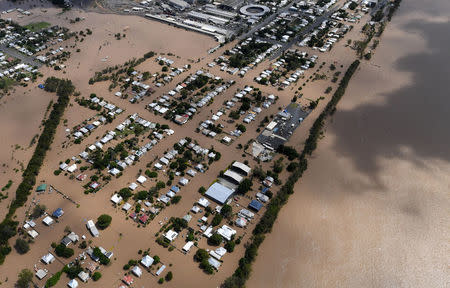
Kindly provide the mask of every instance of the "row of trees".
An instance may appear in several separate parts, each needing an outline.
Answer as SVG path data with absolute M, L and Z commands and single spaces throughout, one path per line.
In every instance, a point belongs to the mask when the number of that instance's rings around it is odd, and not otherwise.
M 34 152 L 23 174 L 23 178 L 16 191 L 16 198 L 11 204 L 5 218 L 0 224 L 0 265 L 4 262 L 5 257 L 11 250 L 8 240 L 16 234 L 18 223 L 19 222 L 12 220 L 16 210 L 25 204 L 32 189 L 36 182 L 36 176 L 38 175 L 46 154 L 52 143 L 61 118 L 69 102 L 69 96 L 74 93 L 75 88 L 70 80 L 60 79 L 53 77 L 49 77 L 45 82 L 45 90 L 51 92 L 56 92 L 58 99 L 53 108 L 48 118 L 45 122 L 43 131 L 38 141 Z
M 353 74 L 359 65 L 359 60 L 355 60 L 350 66 L 340 83 L 338 88 L 330 101 L 314 123 L 312 127 L 308 138 L 305 144 L 304 149 L 300 155 L 298 165 L 293 171 L 286 182 L 281 188 L 275 197 L 273 197 L 267 206 L 267 209 L 254 229 L 251 241 L 246 248 L 244 257 L 240 259 L 238 267 L 232 276 L 226 279 L 222 286 L 225 288 L 238 288 L 245 287 L 245 281 L 249 278 L 251 271 L 251 264 L 256 258 L 258 248 L 264 240 L 266 234 L 270 232 L 281 208 L 287 203 L 289 197 L 294 191 L 293 189 L 296 182 L 301 178 L 303 173 L 307 168 L 307 156 L 311 154 L 316 148 L 318 139 L 323 127 L 325 119 L 333 114 L 339 101 L 344 94 L 346 88 Z

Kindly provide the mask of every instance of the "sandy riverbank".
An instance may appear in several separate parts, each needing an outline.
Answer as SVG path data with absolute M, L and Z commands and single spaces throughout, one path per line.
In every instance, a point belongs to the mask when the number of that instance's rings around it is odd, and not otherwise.
M 272 232 L 262 245 L 248 287 L 448 287 L 450 282 L 449 257 L 449 186 L 450 156 L 448 146 L 450 139 L 447 130 L 449 101 L 446 92 L 449 58 L 446 52 L 450 41 L 446 35 L 450 26 L 448 15 L 450 4 L 445 1 L 434 1 L 431 6 L 420 1 L 405 1 L 387 28 L 371 61 L 363 63 L 353 79 L 313 157 L 309 162 L 309 168 L 295 188 L 295 193 L 281 212 Z

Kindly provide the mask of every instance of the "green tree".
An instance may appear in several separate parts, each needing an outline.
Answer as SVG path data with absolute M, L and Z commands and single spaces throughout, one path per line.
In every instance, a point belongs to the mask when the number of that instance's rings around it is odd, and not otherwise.
M 99 272 L 95 272 L 92 276 L 92 278 L 94 281 L 98 281 L 102 276 L 103 275 Z
M 46 209 L 46 206 L 44 205 L 39 204 L 37 205 L 33 208 L 32 215 L 31 215 L 34 219 L 38 218 L 43 215 Z
M 167 281 L 171 281 L 173 278 L 173 273 L 170 271 L 166 274 L 165 279 Z
M 118 194 L 126 201 L 127 200 L 133 195 L 130 188 L 126 187 L 119 190 Z
M 105 229 L 111 224 L 112 218 L 111 216 L 106 214 L 103 214 L 98 217 L 97 222 L 96 224 L 99 229 Z
M 211 223 L 212 226 L 216 226 L 219 225 L 223 218 L 221 214 L 215 214 L 215 215 Z
M 209 256 L 208 252 L 204 249 L 198 249 L 195 254 L 194 256 L 194 260 L 198 262 L 201 262 L 206 259 L 206 261 L 209 257 Z
M 55 252 L 57 256 L 65 258 L 69 258 L 73 256 L 74 254 L 74 250 L 65 246 L 66 245 L 60 244 L 55 248 Z
M 229 241 L 225 244 L 224 248 L 228 251 L 226 252 L 230 252 L 230 253 L 234 251 L 235 246 L 235 242 L 233 241 Z
M 203 195 L 204 193 L 205 195 L 206 189 L 206 188 L 202 186 L 198 189 L 198 192 Z
M 228 218 L 230 218 L 232 215 L 232 207 L 229 205 L 226 204 L 222 206 L 220 213 L 223 217 Z
M 217 234 L 212 235 L 208 240 L 208 244 L 213 246 L 217 246 L 221 244 L 223 240 L 222 236 L 216 233 Z
M 28 288 L 33 278 L 33 272 L 28 269 L 22 269 L 18 276 L 17 284 L 16 282 L 17 287 L 22 288 Z
M 253 184 L 251 180 L 247 178 L 246 178 L 238 185 L 237 192 L 241 194 L 246 194 L 251 188 Z
M 14 247 L 19 254 L 24 254 L 28 252 L 30 248 L 28 242 L 25 240 L 21 238 L 17 238 Z

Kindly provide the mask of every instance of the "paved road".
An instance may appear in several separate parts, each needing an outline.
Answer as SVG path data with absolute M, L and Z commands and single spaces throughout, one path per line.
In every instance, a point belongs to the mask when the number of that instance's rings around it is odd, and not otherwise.
M 11 48 L 6 45 L 0 45 L 0 51 L 13 57 L 21 60 L 22 62 L 32 66 L 37 66 L 38 68 L 42 66 L 42 63 L 36 60 L 35 60 L 34 56 L 29 56 L 22 53 L 18 51 L 13 48 Z

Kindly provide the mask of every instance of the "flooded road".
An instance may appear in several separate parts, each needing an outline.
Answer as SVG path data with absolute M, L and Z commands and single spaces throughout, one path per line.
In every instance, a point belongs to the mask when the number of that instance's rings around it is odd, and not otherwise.
M 450 1 L 444 0 L 428 1 L 411 0 L 404 1 L 386 30 L 372 60 L 364 61 L 353 78 L 325 134 L 309 163 L 308 170 L 296 185 L 295 192 L 281 212 L 272 232 L 261 246 L 247 287 L 450 287 L 450 130 L 448 126 L 450 111 L 450 99 L 448 91 L 450 55 L 448 49 L 450 42 Z

